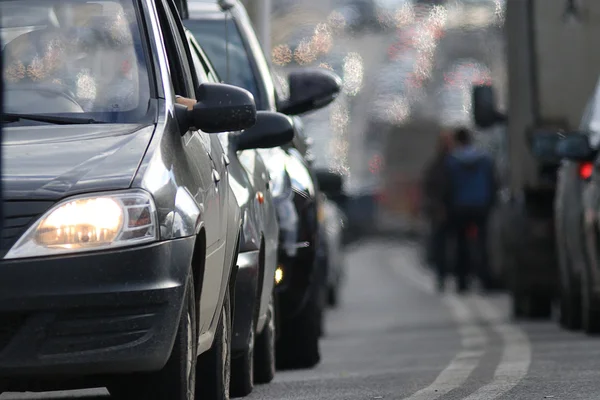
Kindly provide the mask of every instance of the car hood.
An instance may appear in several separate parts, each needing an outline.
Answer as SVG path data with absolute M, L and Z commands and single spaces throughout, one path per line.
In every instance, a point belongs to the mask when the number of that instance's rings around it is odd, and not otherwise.
M 78 193 L 128 188 L 146 151 L 154 130 L 154 125 L 122 124 L 98 124 L 96 125 L 47 125 L 4 128 L 3 155 L 4 160 L 3 171 L 4 199 L 9 200 L 55 200 Z

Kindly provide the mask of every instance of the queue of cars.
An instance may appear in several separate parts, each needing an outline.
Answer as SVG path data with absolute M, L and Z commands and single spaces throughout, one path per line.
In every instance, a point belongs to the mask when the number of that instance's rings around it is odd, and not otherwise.
M 106 386 L 114 399 L 225 399 L 250 394 L 254 384 L 271 382 L 277 368 L 313 367 L 320 361 L 319 341 L 327 299 L 334 304 L 341 283 L 340 232 L 342 216 L 326 196 L 341 196 L 342 180 L 334 173 L 312 170 L 298 116 L 330 105 L 340 91 L 340 77 L 326 70 L 306 69 L 289 73 L 287 91 L 276 84 L 243 6 L 238 1 L 172 0 L 10 0 L 0 2 L 5 102 L 3 111 L 5 160 L 4 171 L 5 227 L 0 244 L 3 257 L 0 277 L 0 391 L 40 391 Z
M 582 330 L 587 334 L 600 334 L 600 154 L 600 80 L 585 108 L 579 127 L 576 131 L 566 131 L 550 127 L 533 133 L 530 138 L 531 150 L 541 166 L 541 175 L 547 180 L 548 188 L 556 187 L 552 203 L 540 203 L 537 210 L 530 210 L 530 215 L 544 212 L 543 207 L 553 207 L 554 217 L 552 226 L 546 226 L 549 222 L 542 222 L 532 225 L 543 237 L 543 232 L 550 230 L 554 232 L 556 248 L 547 248 L 548 261 L 546 270 L 541 271 L 529 280 L 522 279 L 514 255 L 507 251 L 498 251 L 502 256 L 501 267 L 497 272 L 502 275 L 513 296 L 513 315 L 518 318 L 550 318 L 552 314 L 552 304 L 556 302 L 559 313 L 558 323 L 564 328 L 571 330 Z M 512 231 L 505 231 L 501 236 L 504 243 L 514 240 L 523 240 Z M 508 207 L 510 201 L 521 201 L 504 196 L 502 187 L 498 207 Z M 558 270 L 551 268 L 555 256 L 558 261 Z M 501 174 L 506 174 L 506 168 L 498 168 Z M 528 298 L 526 293 L 536 293 Z

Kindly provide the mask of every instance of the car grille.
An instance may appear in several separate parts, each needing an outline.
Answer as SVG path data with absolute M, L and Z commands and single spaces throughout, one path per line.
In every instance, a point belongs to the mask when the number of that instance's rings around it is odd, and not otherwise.
M 0 253 L 3 257 L 32 223 L 34 223 L 39 216 L 48 210 L 54 203 L 50 201 L 6 201 L 4 204 L 4 225 L 0 242 Z

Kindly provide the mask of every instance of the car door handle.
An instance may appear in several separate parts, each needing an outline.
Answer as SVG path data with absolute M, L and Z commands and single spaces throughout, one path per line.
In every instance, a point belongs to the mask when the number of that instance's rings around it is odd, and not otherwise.
M 216 182 L 214 183 L 218 183 L 221 179 L 220 175 L 216 169 L 214 169 L 212 170 L 213 180 Z

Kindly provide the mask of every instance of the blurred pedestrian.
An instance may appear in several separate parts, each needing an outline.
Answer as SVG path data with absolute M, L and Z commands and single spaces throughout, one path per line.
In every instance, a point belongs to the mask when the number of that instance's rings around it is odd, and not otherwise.
M 445 198 L 446 174 L 445 163 L 449 154 L 453 147 L 453 141 L 452 132 L 444 131 L 439 136 L 435 155 L 427 167 L 425 171 L 423 182 L 423 197 L 426 215 L 429 220 L 431 232 L 429 238 L 427 252 L 429 262 L 435 266 L 438 280 L 438 286 L 440 290 L 444 289 L 447 271 L 446 264 L 446 247 L 448 230 L 447 219 L 447 212 L 445 208 Z
M 474 146 L 472 134 L 466 129 L 462 128 L 456 131 L 454 137 L 455 147 L 446 159 L 446 166 L 447 176 L 445 188 L 446 208 L 448 212 L 450 228 L 456 239 L 456 265 L 455 270 L 457 278 L 458 291 L 463 292 L 468 290 L 471 272 L 476 272 L 484 288 L 489 288 L 489 268 L 486 236 L 488 220 L 491 209 L 494 204 L 498 185 L 492 157 L 482 150 L 478 149 Z

